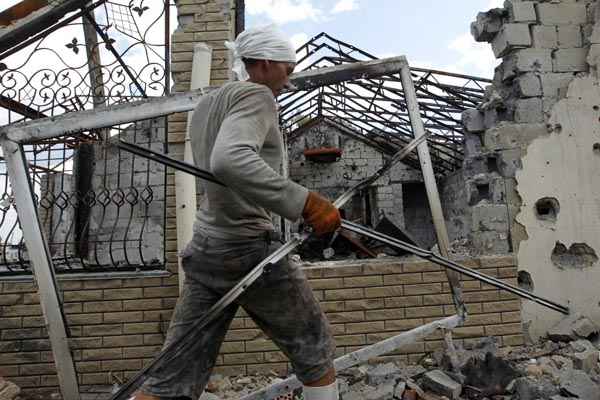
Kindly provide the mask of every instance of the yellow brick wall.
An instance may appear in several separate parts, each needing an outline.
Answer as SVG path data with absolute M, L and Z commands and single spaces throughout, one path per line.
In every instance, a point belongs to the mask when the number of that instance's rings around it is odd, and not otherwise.
M 320 266 L 305 269 L 314 290 L 332 325 L 338 348 L 338 355 L 342 355 L 443 317 L 455 314 L 445 272 L 439 267 L 427 261 L 402 262 L 389 260 L 372 260 L 361 262 L 354 261 L 325 263 Z M 455 330 L 454 337 L 461 342 L 488 336 L 497 336 L 501 345 L 518 345 L 523 343 L 520 321 L 520 299 L 475 280 L 464 280 L 464 296 L 470 316 L 465 325 Z M 288 373 L 288 364 L 284 355 L 262 333 L 242 310 L 233 322 L 218 360 L 217 372 L 225 374 L 245 374 L 274 371 Z M 513 256 L 463 260 L 464 264 L 487 274 L 516 285 L 517 268 Z M 438 348 L 444 343 L 439 333 L 422 342 L 411 344 L 390 356 L 405 361 L 415 361 Z
M 64 298 L 64 307 L 72 337 L 71 343 L 81 386 L 111 384 L 128 378 L 150 361 L 160 349 L 178 292 L 176 275 L 168 278 L 122 279 L 74 281 L 60 281 Z M 332 325 L 340 355 L 353 351 L 401 332 L 452 314 L 453 308 L 449 288 L 442 269 L 428 262 L 402 262 L 392 259 L 355 262 L 338 262 L 309 267 L 305 271 Z M 2 282 L 0 289 L 0 374 L 32 392 L 56 391 L 57 382 L 51 351 L 35 288 L 32 283 Z M 520 322 L 520 301 L 511 295 L 474 280 L 465 280 L 464 288 L 470 316 L 464 327 L 456 329 L 454 336 L 457 340 L 464 341 L 489 335 L 498 336 L 502 345 L 517 345 L 523 343 Z M 274 371 L 288 373 L 287 359 L 264 335 L 242 310 L 233 322 L 217 362 L 216 372 L 224 374 L 245 374 Z M 464 264 L 515 285 L 517 269 L 513 257 L 492 257 L 466 260 Z M 438 334 L 404 348 L 391 356 L 397 359 L 413 362 L 442 345 L 442 337 Z

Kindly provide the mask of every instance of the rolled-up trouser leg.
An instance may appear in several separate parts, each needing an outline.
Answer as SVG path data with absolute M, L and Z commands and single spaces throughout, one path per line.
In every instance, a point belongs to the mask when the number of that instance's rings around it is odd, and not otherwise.
M 330 327 L 304 274 L 298 267 L 284 259 L 266 268 L 266 272 L 238 299 L 237 304 L 229 307 L 215 320 L 198 333 L 192 346 L 158 371 L 143 385 L 142 390 L 146 393 L 164 397 L 188 396 L 194 399 L 200 396 L 208 380 L 220 347 L 238 306 L 242 305 L 258 326 L 274 341 L 290 360 L 298 379 L 304 383 L 317 381 L 333 368 L 333 359 L 335 348 Z M 268 241 L 264 239 L 224 240 L 195 235 L 194 240 L 187 246 L 182 255 L 182 265 L 186 275 L 185 285 L 175 310 L 167 337 L 167 343 L 179 337 L 216 302 L 220 299 L 252 269 L 277 248 L 279 244 L 268 245 Z
M 238 305 L 231 305 L 221 313 L 189 342 L 190 346 L 182 352 L 173 355 L 170 360 L 161 365 L 142 386 L 142 392 L 164 398 L 187 397 L 193 399 L 199 398 L 206 386 L 228 328 L 237 311 Z M 221 293 L 216 292 L 206 284 L 211 284 L 207 280 L 203 280 L 196 272 L 202 268 L 203 258 L 199 253 L 183 253 L 182 265 L 186 275 L 186 279 L 172 317 L 165 342 L 165 346 L 183 335 L 199 319 L 207 312 L 212 305 L 222 297 Z
M 304 383 L 317 381 L 333 368 L 335 346 L 330 326 L 320 306 L 304 273 L 301 269 L 284 258 L 274 265 L 269 266 L 261 277 L 238 301 L 259 327 L 273 340 L 289 359 L 299 380 Z M 265 256 L 275 251 L 281 244 L 275 243 L 265 252 Z

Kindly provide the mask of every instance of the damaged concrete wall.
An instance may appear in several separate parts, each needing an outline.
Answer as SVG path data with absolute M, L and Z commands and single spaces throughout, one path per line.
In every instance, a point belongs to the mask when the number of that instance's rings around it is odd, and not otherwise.
M 332 199 L 336 198 L 349 188 L 373 174 L 382 167 L 388 156 L 375 147 L 359 135 L 344 131 L 325 120 L 317 123 L 298 136 L 292 138 L 289 142 L 289 171 L 291 179 Z M 347 218 L 353 220 L 360 219 L 363 224 L 370 223 L 374 225 L 384 216 L 401 228 L 406 227 L 405 215 L 409 216 L 411 228 L 407 231 L 419 242 L 431 246 L 432 240 L 435 236 L 427 201 L 421 199 L 425 192 L 417 186 L 422 183 L 422 175 L 419 171 L 399 162 L 386 174 L 371 186 L 368 192 L 359 195 L 344 208 Z M 304 156 L 304 149 L 337 148 L 342 150 L 342 157 L 334 162 L 324 163 L 314 162 Z M 366 208 L 370 209 L 370 215 L 366 215 Z M 405 186 L 414 182 L 414 186 Z M 411 200 L 405 204 L 405 199 Z
M 598 122 L 600 115 L 600 83 L 596 74 L 599 37 L 597 1 L 515 1 L 507 1 L 505 8 L 481 13 L 473 24 L 472 31 L 476 40 L 490 42 L 496 56 L 502 60 L 485 100 L 477 110 L 470 110 L 463 115 L 466 130 L 481 137 L 482 148 L 473 157 L 496 157 L 496 171 L 481 172 L 489 181 L 500 175 L 506 184 L 503 202 L 508 212 L 510 229 L 491 229 L 499 234 L 508 233 L 510 248 L 517 252 L 522 284 L 535 290 L 538 294 L 571 306 L 573 310 L 591 316 L 596 322 L 600 321 L 600 295 L 596 288 L 600 275 L 598 226 L 600 226 L 599 189 L 600 146 Z M 526 331 L 533 339 L 543 334 L 561 315 L 548 312 L 529 302 L 523 302 L 523 318 Z

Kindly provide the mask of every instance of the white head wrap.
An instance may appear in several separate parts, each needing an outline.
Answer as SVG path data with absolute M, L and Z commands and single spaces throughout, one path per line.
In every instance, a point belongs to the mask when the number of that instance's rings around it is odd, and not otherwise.
M 239 80 L 244 81 L 250 79 L 242 59 L 243 58 L 284 62 L 296 63 L 296 53 L 293 45 L 275 25 L 270 25 L 248 29 L 239 34 L 234 42 L 226 41 L 225 46 L 233 52 L 233 70 L 236 74 Z

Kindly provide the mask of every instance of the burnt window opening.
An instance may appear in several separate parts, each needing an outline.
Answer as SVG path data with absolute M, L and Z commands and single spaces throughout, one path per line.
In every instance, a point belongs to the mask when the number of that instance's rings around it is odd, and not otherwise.
M 484 184 L 477 184 L 476 187 L 479 197 L 480 201 L 483 200 L 490 200 L 491 198 L 491 194 L 489 182 Z
M 410 182 L 402 184 L 403 208 L 405 225 L 405 229 L 414 239 L 418 243 L 427 248 L 431 248 L 436 242 L 435 231 L 426 190 L 423 182 Z
M 495 156 L 491 156 L 487 157 L 487 168 L 489 172 L 494 173 L 499 173 L 500 171 L 498 164 L 498 158 Z

